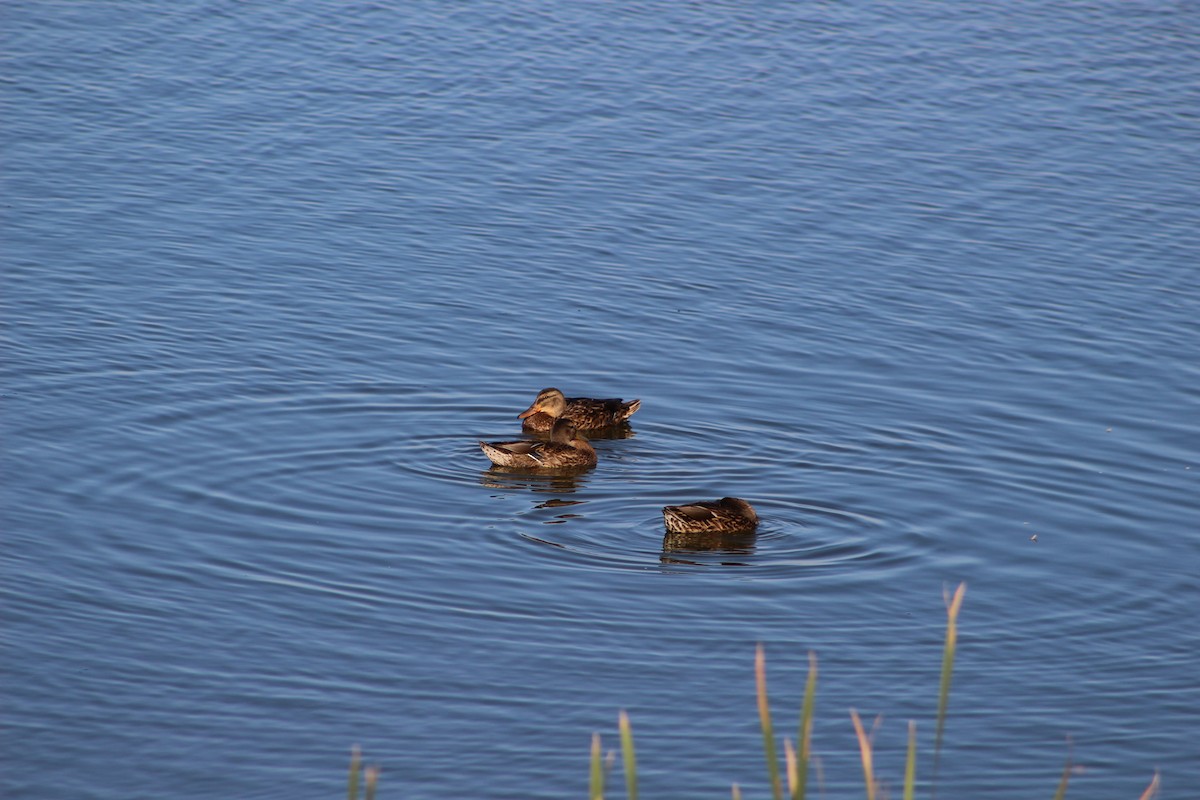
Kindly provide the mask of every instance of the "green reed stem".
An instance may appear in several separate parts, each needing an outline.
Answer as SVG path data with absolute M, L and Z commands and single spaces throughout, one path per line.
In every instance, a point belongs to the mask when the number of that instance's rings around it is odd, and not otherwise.
M 790 739 L 785 737 L 784 740 L 784 753 L 785 771 L 787 782 L 787 786 L 786 790 L 789 797 L 794 797 L 796 790 L 798 779 L 797 755 Z
M 859 743 L 866 787 L 867 800 L 876 800 L 876 783 L 873 772 L 873 754 L 871 740 L 865 732 L 858 714 L 856 710 L 852 708 L 850 712 L 856 735 Z
M 913 800 L 915 787 L 916 757 L 916 722 L 910 719 L 908 727 L 908 741 L 903 794 L 903 800 Z
M 603 800 L 604 784 L 604 770 L 602 759 L 600 734 L 595 733 L 592 739 L 590 765 L 589 800 Z
M 627 713 L 623 709 L 619 714 L 619 727 L 623 761 L 626 783 L 628 800 L 637 800 L 638 795 L 636 758 L 630 721 Z
M 947 625 L 942 666 L 936 726 L 934 772 L 935 778 L 942 744 L 945 721 L 954 663 L 957 639 L 957 618 L 965 595 L 966 583 L 962 582 L 951 597 L 944 594 L 947 610 Z
M 353 745 L 352 750 L 348 779 L 348 800 L 357 800 L 359 791 L 359 778 L 361 770 L 361 748 L 357 745 Z
M 1152 800 L 1158 793 L 1160 785 L 1160 775 L 1157 769 L 1151 782 L 1144 791 L 1138 800 Z
M 370 766 L 365 771 L 365 800 L 375 800 L 380 770 L 379 766 Z
M 782 800 L 782 790 L 779 771 L 777 750 L 775 742 L 767 693 L 765 666 L 765 652 L 761 642 L 757 647 L 755 663 L 756 686 L 758 703 L 758 707 L 769 776 L 774 800 Z
M 796 782 L 791 795 L 794 800 L 804 800 L 806 793 L 807 774 L 811 755 L 811 738 L 813 723 L 815 692 L 818 675 L 817 657 L 814 651 L 809 651 L 809 667 L 799 727 L 798 738 L 799 752 L 797 758 L 797 769 Z
M 1063 800 L 1067 790 L 1070 774 L 1073 767 L 1072 762 L 1072 757 L 1068 755 L 1057 789 L 1054 796 L 1054 800 Z

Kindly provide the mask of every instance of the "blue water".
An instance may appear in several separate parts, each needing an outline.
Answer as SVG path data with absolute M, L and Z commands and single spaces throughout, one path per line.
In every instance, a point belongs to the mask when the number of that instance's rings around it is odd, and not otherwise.
M 821 659 L 814 744 L 826 797 L 863 796 L 849 709 L 885 717 L 876 737 L 880 773 L 898 796 L 907 719 L 919 723 L 922 793 L 928 795 L 946 587 L 968 583 L 938 797 L 1004 798 L 1052 795 L 1069 752 L 1078 766 L 1067 797 L 1136 798 L 1160 769 L 1164 797 L 1189 798 L 1200 784 L 1200 246 L 1200 21 L 1190 3 L 377 4 L 319 1 L 9 2 L 3 8 L 3 550 L 2 792 L 9 798 L 339 798 L 351 743 L 383 768 L 383 797 L 583 797 L 591 732 L 613 747 L 618 709 L 632 714 L 644 797 L 768 797 L 754 702 L 753 647 L 764 642 L 779 732 L 792 736 L 810 649 Z M 578 395 L 643 399 L 629 438 L 597 440 L 599 467 L 572 480 L 491 472 L 475 442 L 519 436 L 518 414 L 545 385 Z M 751 544 L 719 550 L 664 548 L 660 506 L 732 494 L 751 499 L 764 521 Z

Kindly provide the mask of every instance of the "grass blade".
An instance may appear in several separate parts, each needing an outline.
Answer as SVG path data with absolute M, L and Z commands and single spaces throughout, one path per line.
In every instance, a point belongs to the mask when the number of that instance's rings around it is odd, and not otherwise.
M 596 732 L 593 736 L 591 748 L 589 794 L 590 800 L 603 800 L 604 784 L 604 768 L 602 759 L 600 735 Z
M 960 584 L 952 597 L 945 596 L 947 611 L 947 622 L 936 723 L 934 772 L 935 778 L 942 744 L 945 720 L 953 669 L 957 639 L 957 619 L 966 589 L 966 582 Z
M 817 656 L 815 652 L 809 651 L 809 667 L 797 741 L 799 746 L 796 782 L 791 794 L 793 800 L 805 800 L 806 788 L 808 767 L 811 756 L 811 739 L 815 693 L 818 674 Z
M 1073 766 L 1071 756 L 1069 753 L 1061 776 L 1060 781 L 1054 796 L 1054 800 L 1062 800 L 1065 796 L 1069 781 L 1070 774 Z
M 797 761 L 797 754 L 789 739 L 784 738 L 785 764 L 788 792 L 789 796 L 795 797 L 797 789 L 798 776 Z
M 867 800 L 875 800 L 876 794 L 876 784 L 873 773 L 873 758 L 872 745 L 870 739 L 864 730 L 857 711 L 852 708 L 850 712 L 855 731 L 859 744 L 865 779 Z
M 1158 794 L 1160 783 L 1160 775 L 1157 769 L 1151 782 L 1138 800 L 1151 800 Z
M 352 752 L 348 778 L 348 800 L 357 800 L 359 791 L 359 778 L 361 770 L 361 748 L 357 745 L 352 746 Z
M 758 703 L 758 707 L 769 776 L 774 800 L 782 800 L 782 791 L 779 772 L 778 757 L 774 736 L 767 693 L 765 667 L 765 652 L 761 642 L 757 647 L 755 663 L 756 686 Z
M 903 793 L 903 800 L 914 800 L 916 762 L 916 722 L 910 719 L 908 729 L 908 740 Z
M 365 800 L 375 800 L 380 770 L 379 766 L 370 766 L 365 771 Z
M 626 781 L 628 800 L 637 800 L 638 795 L 636 758 L 630 721 L 627 713 L 623 709 L 619 714 L 619 727 L 623 762 Z

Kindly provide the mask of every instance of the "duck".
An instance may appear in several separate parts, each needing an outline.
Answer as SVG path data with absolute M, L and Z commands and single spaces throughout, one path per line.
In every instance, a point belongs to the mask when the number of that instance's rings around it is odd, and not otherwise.
M 531 405 L 517 417 L 523 420 L 523 432 L 542 432 L 551 430 L 556 420 L 566 418 L 574 422 L 578 429 L 586 430 L 603 428 L 616 425 L 623 422 L 639 409 L 641 401 L 637 399 L 627 401 L 619 399 L 567 398 L 559 389 L 551 387 L 541 390 Z
M 734 497 L 724 497 L 715 501 L 701 501 L 684 505 L 662 507 L 666 530 L 673 533 L 721 533 L 750 532 L 756 529 L 758 522 L 758 516 L 750 503 L 743 499 Z
M 586 438 L 580 435 L 575 424 L 570 419 L 559 419 L 552 425 L 550 441 L 523 440 L 503 442 L 479 442 L 484 454 L 497 466 L 537 469 L 591 467 L 597 464 L 597 453 Z

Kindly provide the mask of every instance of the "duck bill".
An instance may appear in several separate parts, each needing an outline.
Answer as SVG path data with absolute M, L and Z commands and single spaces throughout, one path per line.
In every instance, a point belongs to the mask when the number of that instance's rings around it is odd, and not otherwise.
M 531 416 L 536 413 L 540 410 L 536 403 L 518 415 L 518 419 L 524 419 Z

